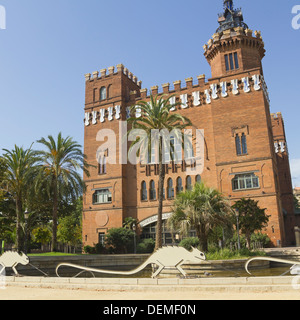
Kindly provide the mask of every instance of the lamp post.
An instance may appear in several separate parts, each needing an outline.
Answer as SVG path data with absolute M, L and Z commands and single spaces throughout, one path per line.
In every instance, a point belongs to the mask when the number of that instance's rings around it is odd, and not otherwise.
M 136 254 L 136 224 L 134 223 L 133 222 L 132 229 L 134 233 L 134 254 Z
M 237 209 L 235 209 L 236 216 L 237 228 L 238 245 L 238 250 L 241 250 L 240 238 L 239 229 L 239 210 Z
M 25 224 L 25 247 L 24 251 L 25 249 L 25 254 L 27 254 L 28 248 L 28 223 L 29 213 L 27 209 L 26 210 L 24 214 Z

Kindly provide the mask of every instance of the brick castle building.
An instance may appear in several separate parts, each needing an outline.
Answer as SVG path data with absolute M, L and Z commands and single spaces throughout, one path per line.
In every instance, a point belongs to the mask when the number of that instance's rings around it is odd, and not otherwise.
M 231 200 L 232 204 L 243 197 L 258 200 L 260 207 L 267 208 L 267 214 L 271 216 L 266 232 L 275 246 L 286 246 L 295 243 L 294 233 L 295 219 L 293 204 L 293 194 L 288 153 L 283 120 L 281 113 L 270 114 L 270 102 L 263 72 L 262 60 L 265 55 L 264 43 L 260 32 L 250 30 L 243 20 L 241 9 L 233 9 L 233 1 L 224 1 L 224 12 L 219 15 L 219 27 L 204 47 L 204 55 L 211 68 L 211 78 L 207 80 L 205 75 L 200 75 L 196 82 L 191 78 L 185 79 L 185 84 L 175 80 L 172 86 L 168 83 L 162 85 L 162 91 L 156 85 L 151 88 L 151 95 L 163 94 L 176 96 L 176 101 L 182 104 L 172 112 L 178 112 L 191 119 L 195 127 L 205 131 L 204 169 L 201 175 L 187 175 L 188 163 L 175 164 L 171 161 L 166 166 L 165 195 L 163 220 L 169 217 L 173 200 L 177 193 L 200 181 L 218 189 Z M 130 115 L 130 108 L 138 104 L 140 100 L 149 101 L 150 95 L 147 89 L 142 89 L 142 82 L 121 64 L 86 75 L 85 128 L 85 141 L 84 152 L 95 167 L 90 170 L 91 176 L 84 178 L 88 189 L 84 196 L 83 219 L 83 245 L 93 245 L 103 240 L 103 235 L 112 227 L 122 227 L 125 217 L 132 217 L 138 219 L 142 237 L 154 237 L 158 205 L 158 179 L 157 164 L 140 165 L 125 164 L 120 158 L 120 152 L 124 145 L 122 125 Z M 99 152 L 99 147 L 106 143 L 111 132 L 115 133 L 115 151 L 109 147 L 104 151 Z M 173 242 L 171 236 L 164 226 L 163 240 L 165 244 Z M 116 164 L 111 164 L 111 157 L 116 153 Z

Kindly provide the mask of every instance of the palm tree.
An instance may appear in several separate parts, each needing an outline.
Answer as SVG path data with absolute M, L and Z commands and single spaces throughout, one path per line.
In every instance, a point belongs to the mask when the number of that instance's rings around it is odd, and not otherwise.
M 208 250 L 208 236 L 210 231 L 217 225 L 230 225 L 230 214 L 232 211 L 229 202 L 217 189 L 207 187 L 203 182 L 201 183 L 196 183 L 192 190 L 187 190 L 177 195 L 173 207 L 173 213 L 168 222 L 168 226 L 174 231 L 179 232 L 184 235 L 187 235 L 190 230 L 195 230 L 198 238 L 199 238 L 201 250 L 204 252 Z
M 128 135 L 135 129 L 142 130 L 144 133 L 143 137 L 137 138 L 132 144 L 129 153 L 134 150 L 134 146 L 138 145 L 138 150 L 136 155 L 138 156 L 146 150 L 151 153 L 151 143 L 153 130 L 165 130 L 169 133 L 173 131 L 175 135 L 179 133 L 184 129 L 192 125 L 191 121 L 187 118 L 177 113 L 170 112 L 172 111 L 170 110 L 181 103 L 170 104 L 170 100 L 172 96 L 166 98 L 163 94 L 161 97 L 151 95 L 149 102 L 141 101 L 130 110 L 140 115 L 136 117 L 132 117 L 127 120 L 132 126 L 132 130 L 129 130 Z M 157 149 L 157 158 L 156 163 L 158 164 L 159 180 L 159 188 L 158 199 L 159 203 L 158 208 L 158 218 L 156 228 L 156 242 L 155 249 L 162 247 L 162 222 L 164 181 L 165 179 L 165 167 L 163 161 L 163 154 L 165 141 L 161 135 L 159 138 Z M 172 158 L 172 150 L 170 150 L 170 155 Z
M 21 147 L 15 146 L 16 147 L 12 150 L 3 149 L 5 152 L 2 157 L 5 167 L 2 179 L 2 184 L 7 190 L 15 202 L 16 208 L 16 247 L 18 251 L 22 251 L 21 222 L 24 212 L 24 203 L 29 190 L 32 185 L 35 175 L 36 177 L 38 158 L 36 152 L 30 148 L 25 150 Z
M 42 163 L 36 185 L 37 190 L 38 188 L 45 187 L 52 201 L 52 218 L 53 222 L 52 231 L 52 251 L 57 251 L 57 236 L 58 208 L 59 202 L 64 198 L 76 199 L 81 195 L 85 188 L 85 184 L 79 171 L 83 170 L 86 175 L 89 176 L 89 166 L 86 160 L 86 156 L 83 154 L 81 145 L 76 142 L 70 137 L 63 138 L 60 132 L 56 140 L 49 134 L 47 141 L 44 137 L 37 141 L 45 147 L 45 151 L 39 151 L 38 153 L 41 159 Z

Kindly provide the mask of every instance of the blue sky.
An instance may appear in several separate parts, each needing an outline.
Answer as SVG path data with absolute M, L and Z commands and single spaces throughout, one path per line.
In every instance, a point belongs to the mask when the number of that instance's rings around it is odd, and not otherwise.
M 83 145 L 84 74 L 122 63 L 143 82 L 143 87 L 150 88 L 151 86 L 197 76 L 204 73 L 210 78 L 210 69 L 203 55 L 203 46 L 217 29 L 217 14 L 222 12 L 222 0 L 187 0 L 183 1 L 165 0 L 112 0 L 108 1 L 96 0 L 0 0 L 0 4 L 6 8 L 6 30 L 0 30 L 0 101 L 1 113 L 0 124 L 1 148 L 12 148 L 15 144 L 29 147 L 32 142 L 49 134 L 55 135 L 60 131 L 72 137 Z M 300 186 L 299 120 L 300 116 L 299 99 L 300 87 L 298 78 L 299 68 L 300 31 L 292 28 L 292 8 L 300 2 L 288 0 L 284 1 L 264 0 L 234 0 L 235 7 L 242 7 L 245 21 L 252 30 L 261 30 L 267 52 L 263 62 L 265 77 L 269 88 L 271 101 L 271 112 L 281 111 L 284 117 L 291 161 L 294 184 Z

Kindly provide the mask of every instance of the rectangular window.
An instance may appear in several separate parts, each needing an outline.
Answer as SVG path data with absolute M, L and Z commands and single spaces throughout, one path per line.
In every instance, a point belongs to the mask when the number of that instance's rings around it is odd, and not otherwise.
M 251 189 L 259 188 L 259 179 L 254 173 L 252 174 L 246 174 L 236 175 L 234 179 L 232 181 L 232 186 L 234 191 L 240 190 L 244 190 Z
M 239 135 L 237 134 L 235 139 L 236 147 L 236 151 L 237 155 L 241 155 L 242 154 L 241 143 Z
M 109 189 L 99 189 L 101 190 L 96 190 L 94 194 L 93 195 L 93 204 L 98 204 L 111 203 L 112 201 L 112 194 Z
M 247 138 L 245 134 L 243 132 L 242 135 L 236 134 L 235 140 L 236 148 L 236 152 L 238 156 L 243 155 L 247 155 L 248 153 L 247 142 Z
M 231 52 L 229 55 L 230 65 L 230 69 L 233 70 L 234 70 L 234 68 L 233 55 Z
M 239 69 L 239 65 L 237 52 L 234 53 L 235 68 L 238 69 Z
M 229 62 L 228 55 L 225 55 L 225 59 L 226 71 L 229 71 Z
M 225 56 L 225 63 L 226 71 L 230 71 L 239 69 L 239 65 L 238 56 L 237 52 L 233 53 L 227 54 Z
M 243 133 L 241 138 L 242 144 L 242 151 L 245 156 L 248 152 L 247 147 L 247 139 L 245 134 Z

